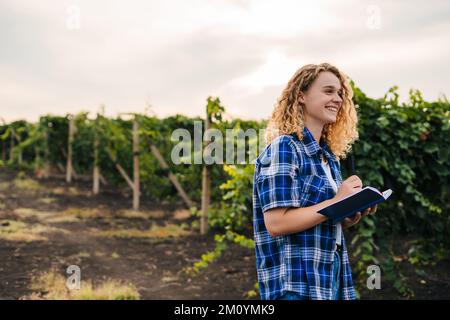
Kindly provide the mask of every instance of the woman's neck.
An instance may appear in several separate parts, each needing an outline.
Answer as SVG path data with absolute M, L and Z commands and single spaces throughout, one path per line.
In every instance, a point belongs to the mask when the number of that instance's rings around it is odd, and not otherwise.
M 320 140 L 322 135 L 323 125 L 317 125 L 306 123 L 305 124 L 305 125 L 311 133 L 318 144 L 320 145 Z

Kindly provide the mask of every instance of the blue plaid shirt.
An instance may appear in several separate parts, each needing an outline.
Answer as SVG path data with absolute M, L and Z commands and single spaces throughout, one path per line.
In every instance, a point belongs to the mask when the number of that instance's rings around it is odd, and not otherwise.
M 336 240 L 337 227 L 335 223 L 327 220 L 305 231 L 292 234 L 273 237 L 268 233 L 264 221 L 264 212 L 270 209 L 278 207 L 305 207 L 313 205 L 334 197 L 335 193 L 329 182 L 321 164 L 321 153 L 328 159 L 332 175 L 338 187 L 342 182 L 339 163 L 323 139 L 318 144 L 306 126 L 303 130 L 303 139 L 299 140 L 296 134 L 279 136 L 267 146 L 256 161 L 255 168 L 253 194 L 253 222 L 258 280 L 261 299 L 265 300 L 278 298 L 288 291 L 296 292 L 306 299 L 332 299 L 333 262 Z M 341 299 L 356 299 L 345 241 L 344 238 L 341 259 Z

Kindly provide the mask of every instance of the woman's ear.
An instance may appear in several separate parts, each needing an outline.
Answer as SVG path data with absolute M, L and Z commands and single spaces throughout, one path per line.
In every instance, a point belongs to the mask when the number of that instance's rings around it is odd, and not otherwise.
M 304 93 L 300 91 L 299 95 L 298 96 L 298 100 L 299 102 L 304 104 L 305 102 Z

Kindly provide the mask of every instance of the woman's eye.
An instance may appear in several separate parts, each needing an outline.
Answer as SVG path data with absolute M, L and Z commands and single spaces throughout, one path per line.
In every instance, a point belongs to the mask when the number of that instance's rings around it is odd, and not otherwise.
M 328 95 L 332 94 L 335 92 L 331 90 L 327 90 L 324 92 Z M 337 92 L 340 97 L 342 98 L 343 96 L 343 92 Z

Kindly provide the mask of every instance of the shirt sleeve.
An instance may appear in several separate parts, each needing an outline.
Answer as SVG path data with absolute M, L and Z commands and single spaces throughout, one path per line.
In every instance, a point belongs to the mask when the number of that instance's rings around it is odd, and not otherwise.
M 260 169 L 256 180 L 259 199 L 263 212 L 273 208 L 282 207 L 300 207 L 300 195 L 299 160 L 297 155 L 291 138 L 287 136 L 282 136 L 273 141 L 271 145 L 266 150 L 265 155 L 261 159 Z

